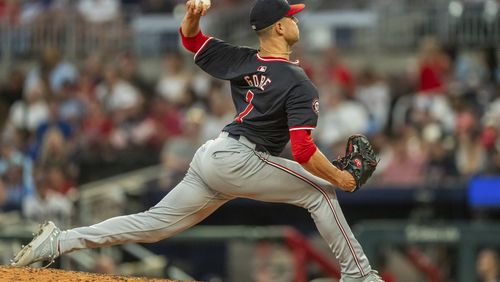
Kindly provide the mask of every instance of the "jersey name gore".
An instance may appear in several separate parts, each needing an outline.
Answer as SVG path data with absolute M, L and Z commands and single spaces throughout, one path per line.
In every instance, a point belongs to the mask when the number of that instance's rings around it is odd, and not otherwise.
M 265 86 L 266 88 L 272 81 L 267 76 L 260 74 L 255 74 L 251 76 L 248 75 L 244 77 L 245 80 L 250 87 L 255 87 L 263 91 L 265 90 Z

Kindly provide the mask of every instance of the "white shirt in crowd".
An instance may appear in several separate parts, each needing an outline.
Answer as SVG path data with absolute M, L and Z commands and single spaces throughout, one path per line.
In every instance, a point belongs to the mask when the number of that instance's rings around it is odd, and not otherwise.
M 166 75 L 161 78 L 158 82 L 156 90 L 158 94 L 159 94 L 168 101 L 174 103 L 181 103 L 185 97 L 185 95 L 189 85 L 189 76 L 182 74 L 177 75 Z
M 78 10 L 85 20 L 94 23 L 102 23 L 109 22 L 114 20 L 118 17 L 120 10 L 120 2 L 116 0 L 80 0 L 78 6 Z
M 340 141 L 344 141 L 345 137 L 349 136 L 352 134 L 365 132 L 368 128 L 369 124 L 369 117 L 367 112 L 363 105 L 355 101 L 346 100 L 334 108 L 328 109 L 321 114 L 318 124 L 320 125 L 318 139 L 323 145 L 331 145 Z
M 55 221 L 58 225 L 66 226 L 70 218 L 72 211 L 72 205 L 71 201 L 60 194 L 55 192 L 48 192 L 45 199 L 40 198 L 37 194 L 28 197 L 23 200 L 22 207 L 22 212 L 25 217 L 36 222 L 43 222 L 49 220 Z
M 378 130 L 383 129 L 387 122 L 389 114 L 390 106 L 390 98 L 389 89 L 386 84 L 380 82 L 367 86 L 363 86 L 358 88 L 356 95 L 358 99 L 362 102 L 373 118 L 376 124 Z
M 47 104 L 43 101 L 36 102 L 28 105 L 25 101 L 16 101 L 11 107 L 9 117 L 9 122 L 14 125 L 15 128 L 20 129 L 27 129 L 31 131 L 35 130 L 39 125 L 47 120 L 49 116 L 49 110 Z
M 113 111 L 122 110 L 128 109 L 138 105 L 140 102 L 140 95 L 138 91 L 134 86 L 127 82 L 123 80 L 119 80 L 110 88 L 105 84 L 101 84 L 97 86 L 96 92 L 97 96 L 100 101 L 106 108 L 106 110 L 113 112 Z

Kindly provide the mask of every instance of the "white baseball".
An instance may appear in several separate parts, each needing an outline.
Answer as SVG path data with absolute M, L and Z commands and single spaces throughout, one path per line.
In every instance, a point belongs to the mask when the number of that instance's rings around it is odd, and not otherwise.
M 209 9 L 211 5 L 211 1 L 209 0 L 195 0 L 195 5 L 197 8 L 200 4 L 203 5 L 204 10 L 205 10 Z

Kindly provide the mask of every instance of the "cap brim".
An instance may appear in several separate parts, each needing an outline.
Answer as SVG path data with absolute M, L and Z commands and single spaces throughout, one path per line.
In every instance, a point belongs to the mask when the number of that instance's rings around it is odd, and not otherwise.
M 291 7 L 289 11 L 286 15 L 287 16 L 291 16 L 300 12 L 305 8 L 305 4 L 294 4 L 289 6 Z

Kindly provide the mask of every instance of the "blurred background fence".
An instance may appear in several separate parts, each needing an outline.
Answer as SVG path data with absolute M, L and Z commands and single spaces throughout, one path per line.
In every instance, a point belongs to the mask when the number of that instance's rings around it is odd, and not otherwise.
M 378 0 L 369 2 L 359 1 L 364 4 L 342 5 L 334 10 L 323 10 L 331 5 L 321 1 L 312 1 L 308 5 L 308 10 L 301 17 L 306 36 L 309 47 L 320 49 L 333 42 L 338 46 L 345 47 L 350 51 L 365 52 L 373 52 L 379 50 L 387 50 L 402 52 L 413 50 L 423 36 L 435 36 L 441 43 L 466 47 L 483 47 L 497 45 L 500 40 L 500 21 L 497 15 L 497 4 L 496 0 L 480 1 L 397 1 Z M 105 23 L 85 21 L 85 15 L 67 1 L 62 1 L 62 5 L 50 9 L 33 5 L 30 10 L 17 13 L 5 14 L 0 24 L 0 45 L 2 69 L 8 68 L 14 59 L 33 58 L 47 46 L 55 46 L 71 59 L 81 59 L 87 54 L 95 52 L 116 52 L 133 49 L 141 57 L 159 57 L 162 53 L 179 48 L 177 31 L 182 11 L 173 9 L 173 13 L 147 14 L 141 13 L 140 4 L 123 5 L 123 9 L 117 17 Z M 232 42 L 248 44 L 256 41 L 248 27 L 248 4 L 221 8 L 207 16 L 208 30 Z M 332 1 L 334 8 L 337 1 Z

